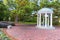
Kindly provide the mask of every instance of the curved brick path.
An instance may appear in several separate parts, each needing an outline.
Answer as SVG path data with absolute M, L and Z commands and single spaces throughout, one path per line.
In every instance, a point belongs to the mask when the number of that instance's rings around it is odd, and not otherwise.
M 39 29 L 32 25 L 33 26 L 25 25 L 27 26 L 21 25 L 22 26 L 18 25 L 20 26 L 15 26 L 10 29 L 6 29 L 6 32 L 10 35 L 18 40 L 60 40 L 60 28 L 57 27 L 56 29 L 52 30 L 43 29 Z

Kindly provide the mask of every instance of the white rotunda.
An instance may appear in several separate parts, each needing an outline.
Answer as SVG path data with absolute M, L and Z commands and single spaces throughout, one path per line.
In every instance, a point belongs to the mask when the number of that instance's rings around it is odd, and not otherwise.
M 55 29 L 52 24 L 52 18 L 53 10 L 49 8 L 43 8 L 39 10 L 37 14 L 37 28 L 48 29 Z

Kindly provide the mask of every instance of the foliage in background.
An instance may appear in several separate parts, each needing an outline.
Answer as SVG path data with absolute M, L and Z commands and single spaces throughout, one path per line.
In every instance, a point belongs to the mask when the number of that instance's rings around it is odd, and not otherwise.
M 33 11 L 37 11 L 39 8 L 37 4 L 36 6 L 36 0 L 34 3 L 29 1 L 30 0 L 21 0 L 23 1 L 19 0 L 14 0 L 16 1 L 10 0 L 5 0 L 8 2 L 4 2 L 7 4 L 4 4 L 10 8 L 9 10 L 11 11 L 10 16 L 11 20 L 14 21 L 28 21 L 28 22 L 33 20 L 32 16 L 31 18 L 32 12 Z
M 36 10 L 36 12 L 42 8 L 46 7 L 49 8 L 53 9 L 54 12 L 53 17 L 53 23 L 55 26 L 57 21 L 59 25 L 60 15 L 60 4 L 59 0 L 54 0 L 50 1 L 46 0 L 40 0 L 40 5 L 38 5 L 39 0 L 30 0 L 32 1 L 28 0 L 4 0 L 4 2 L 3 2 L 6 6 L 6 8 L 7 6 L 10 12 L 10 15 L 9 13 L 10 16 L 9 15 L 11 22 L 12 21 L 16 21 L 17 23 L 17 21 L 30 22 L 36 22 L 36 16 L 37 18 L 36 14 L 32 15 L 33 11 L 35 12 Z M 57 17 L 57 18 L 54 17 L 58 16 Z M 3 7 L 2 6 L 2 8 L 3 8 Z
M 9 15 L 9 11 L 7 7 L 4 5 L 2 1 L 0 1 L 0 21 L 1 21 L 5 20 L 3 21 L 8 20 Z

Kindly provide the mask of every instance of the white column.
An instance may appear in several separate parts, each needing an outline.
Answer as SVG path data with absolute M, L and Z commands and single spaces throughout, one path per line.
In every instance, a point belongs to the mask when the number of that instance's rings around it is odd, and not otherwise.
M 48 16 L 48 28 L 49 26 L 49 14 Z
M 47 14 L 45 12 L 45 27 L 47 27 Z
M 40 12 L 39 19 L 39 25 L 41 28 L 41 14 Z
M 52 27 L 52 12 L 50 15 L 50 27 Z

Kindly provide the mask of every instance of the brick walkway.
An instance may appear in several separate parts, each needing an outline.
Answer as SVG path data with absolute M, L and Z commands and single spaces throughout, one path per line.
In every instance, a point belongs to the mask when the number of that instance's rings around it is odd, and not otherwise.
M 57 26 L 57 28 L 53 30 L 41 29 L 36 28 L 34 25 L 18 25 L 20 26 L 15 26 L 10 29 L 4 29 L 6 33 L 12 37 L 13 37 L 18 40 L 60 40 L 60 27 L 58 28 Z

